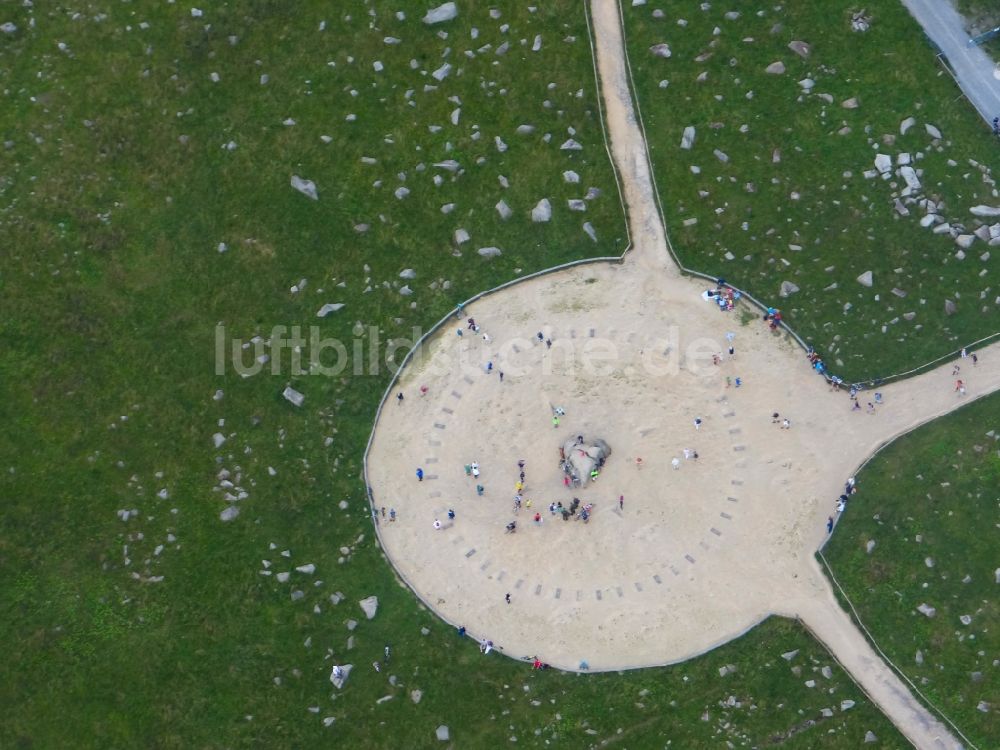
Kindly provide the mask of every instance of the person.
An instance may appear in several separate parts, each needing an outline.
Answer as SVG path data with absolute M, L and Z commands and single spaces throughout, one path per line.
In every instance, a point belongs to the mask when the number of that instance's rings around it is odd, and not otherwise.
M 504 373 L 501 369 L 501 371 L 499 371 L 499 379 L 502 384 L 504 377 Z
M 474 477 L 478 478 L 480 474 L 480 470 L 478 462 L 473 462 L 471 465 L 471 472 Z
M 384 646 L 384 657 L 385 663 L 389 663 L 391 651 L 389 643 Z
M 374 661 L 372 665 L 374 669 L 377 673 L 381 673 L 381 666 L 379 662 L 378 661 Z
M 489 361 L 486 366 L 486 370 L 487 374 L 491 373 L 493 369 L 493 365 L 492 361 Z
M 511 604 L 511 595 L 508 591 L 505 596 L 505 601 L 508 605 Z
M 386 516 L 386 510 L 385 506 L 381 506 L 381 514 L 382 518 L 385 518 Z
M 541 342 L 544 340 L 544 336 L 542 332 L 539 331 L 536 335 L 538 341 Z
M 624 498 L 623 495 L 620 495 L 619 500 L 619 506 L 620 510 L 624 510 L 623 509 Z
M 435 519 L 433 526 L 435 530 L 441 530 L 442 528 L 442 524 L 439 519 Z
M 833 516 L 829 516 L 827 522 L 827 530 L 828 534 L 832 532 L 834 524 Z
M 553 501 L 553 503 L 550 503 L 549 509 L 550 513 L 550 515 L 555 515 L 556 511 L 556 505 Z
M 736 388 L 737 388 L 741 387 L 742 383 L 742 381 L 741 377 L 736 377 L 735 380 L 734 384 Z
M 476 487 L 477 496 L 483 497 L 484 493 L 484 486 L 480 484 L 477 484 Z
M 537 656 L 535 656 L 533 662 L 533 669 L 538 670 L 542 669 L 543 667 L 543 663 L 539 660 Z
M 860 411 L 861 407 L 859 402 L 855 400 L 853 404 L 852 411 Z
M 525 460 L 521 459 L 517 462 L 519 470 L 523 470 L 525 466 Z
M 490 340 L 489 334 L 485 332 L 484 331 L 483 336 L 484 343 L 488 344 Z
M 535 524 L 539 526 L 542 522 L 542 518 L 540 513 L 536 512 L 533 519 Z
M 554 428 L 558 428 L 559 426 L 559 417 L 554 415 L 552 418 L 552 423 Z
M 397 395 L 397 404 L 402 405 L 404 398 L 403 392 L 399 392 Z
M 955 390 L 961 394 L 959 395 L 965 395 L 966 389 L 963 380 L 960 379 L 956 381 L 956 385 Z
M 591 482 L 595 482 L 599 475 L 599 471 L 595 468 L 590 472 L 590 476 Z
M 700 429 L 702 422 L 701 418 L 695 418 L 694 421 L 694 425 L 696 429 Z
M 507 533 L 516 533 L 516 521 L 512 521 L 507 524 L 505 528 Z
M 781 429 L 790 429 L 790 420 L 786 418 L 784 418 L 781 425 Z
M 516 494 L 520 494 L 524 487 L 523 482 L 519 481 L 515 483 L 515 492 Z
M 774 412 L 772 415 L 772 424 L 778 423 L 780 418 L 780 416 L 778 412 Z
M 447 514 L 449 520 L 454 520 L 456 515 L 454 510 L 452 509 L 448 509 Z
M 419 391 L 422 397 L 427 395 L 429 389 L 427 385 L 421 385 Z
M 841 495 L 837 502 L 836 509 L 838 513 L 841 513 L 846 509 L 847 495 Z
M 876 413 L 874 404 L 872 402 L 868 402 L 867 405 L 867 412 L 872 415 Z
M 418 479 L 418 481 L 423 481 L 424 473 L 422 469 L 418 467 L 416 471 L 416 475 Z
M 395 522 L 396 518 L 396 512 L 394 508 L 391 508 L 389 514 L 390 522 Z
M 464 626 L 460 626 L 457 630 L 457 633 L 460 638 L 464 638 L 466 635 L 466 629 Z
M 676 457 L 674 457 L 671 462 L 673 469 L 676 470 L 680 468 L 680 460 Z
M 466 476 L 471 476 L 472 472 L 472 468 L 471 465 L 467 464 L 465 466 L 464 464 L 464 469 Z
M 474 320 L 474 318 L 470 317 L 467 322 L 467 328 L 474 331 L 476 330 L 477 326 Z
M 460 302 L 456 304 L 456 318 L 460 320 L 464 313 L 464 304 Z
M 551 349 L 552 343 L 551 339 L 546 339 L 545 342 L 548 349 Z
M 881 405 L 883 401 L 883 397 L 881 393 L 882 392 L 875 392 L 874 395 L 874 400 L 875 404 Z

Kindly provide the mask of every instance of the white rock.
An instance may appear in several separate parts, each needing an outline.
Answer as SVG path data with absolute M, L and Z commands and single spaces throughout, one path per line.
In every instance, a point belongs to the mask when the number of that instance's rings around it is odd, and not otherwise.
M 932 138 L 937 139 L 942 139 L 942 134 L 939 129 L 935 126 L 929 123 L 925 123 L 925 127 L 926 131 Z
M 693 147 L 696 137 L 696 130 L 694 126 L 686 126 L 683 131 L 681 145 L 681 149 L 689 150 Z
M 799 291 L 799 287 L 793 283 L 789 281 L 783 281 L 780 288 L 779 295 L 782 297 L 786 297 Z
M 541 50 L 542 44 L 542 37 L 540 34 L 535 36 L 531 49 L 532 52 L 537 52 Z
M 297 571 L 304 574 L 313 574 L 315 571 L 315 564 L 310 563 L 295 567 L 296 572 Z
M 237 518 L 240 512 L 237 507 L 231 505 L 224 509 L 220 514 L 220 520 L 224 522 L 228 522 Z
M 928 214 L 921 218 L 920 223 L 921 227 L 925 228 L 930 226 L 940 220 L 938 216 L 934 214 Z
M 718 149 L 714 149 L 713 153 L 720 162 L 724 163 L 728 163 L 729 159 L 728 155 L 724 152 Z
M 478 248 L 477 253 L 483 257 L 496 257 L 502 254 L 502 252 L 499 248 L 491 246 L 491 247 Z
M 413 290 L 407 285 L 405 285 L 399 289 L 399 294 L 403 296 L 409 296 L 413 294 Z
M 333 685 L 339 689 L 342 689 L 344 684 L 348 678 L 353 667 L 350 663 L 345 665 L 335 665 L 331 671 L 330 680 Z
M 917 611 L 926 616 L 930 618 L 935 616 L 936 612 L 935 608 L 925 603 L 922 603 L 917 607 Z
M 960 248 L 967 249 L 971 246 L 976 238 L 974 234 L 960 234 L 955 238 L 955 242 Z
M 906 182 L 908 187 L 915 191 L 919 190 L 921 186 L 920 182 L 913 167 L 909 166 L 902 166 L 899 171 L 901 176 Z
M 672 57 L 672 52 L 669 45 L 666 43 L 661 43 L 651 46 L 649 49 L 652 54 L 657 57 L 666 59 Z
M 411 279 L 415 279 L 417 275 L 414 269 L 408 268 L 399 273 L 400 278 L 409 280 Z
M 563 143 L 560 147 L 561 150 L 569 150 L 578 151 L 583 149 L 583 146 L 572 138 L 570 138 Z
M 785 64 L 781 61 L 777 61 L 770 64 L 765 68 L 765 72 L 769 74 L 776 75 L 780 75 L 785 73 Z
M 225 436 L 221 433 L 216 432 L 213 436 L 214 447 L 217 448 L 221 447 L 226 441 Z
M 869 540 L 866 544 L 866 553 L 871 555 L 876 546 L 876 540 Z
M 971 208 L 970 211 L 973 215 L 980 217 L 991 217 L 1000 216 L 1000 207 L 996 206 L 978 205 Z
M 584 222 L 583 227 L 584 232 L 596 243 L 598 240 L 596 232 L 593 226 L 590 222 Z
M 467 230 L 463 228 L 455 229 L 454 236 L 454 240 L 455 244 L 460 245 L 470 240 L 470 236 Z
M 431 74 L 433 78 L 440 82 L 450 75 L 453 66 L 449 63 L 444 63 Z
M 452 125 L 458 125 L 460 120 L 461 112 L 461 108 L 455 108 L 451 113 L 450 118 Z
M 8 34 L 12 34 L 17 31 L 17 27 L 14 23 L 10 22 L 6 22 L 0 25 L 0 32 Z
M 285 399 L 297 407 L 301 407 L 304 401 L 304 395 L 289 386 L 283 390 L 282 394 Z
M 450 737 L 449 728 L 445 725 L 440 725 L 436 730 L 436 736 L 438 740 L 444 742 L 449 741 Z
M 345 306 L 344 303 L 326 303 L 318 310 L 316 316 L 321 318 L 326 316 L 341 309 Z
M 857 277 L 857 282 L 866 287 L 872 287 L 873 283 L 873 275 L 871 271 L 867 271 Z
M 578 211 L 582 212 L 587 210 L 586 202 L 584 200 L 576 199 L 569 199 L 567 202 L 568 208 L 573 211 Z
M 504 200 L 500 200 L 495 207 L 501 218 L 501 219 L 506 220 L 510 218 L 513 214 L 512 210 L 509 206 Z
M 458 14 L 458 9 L 455 2 L 447 2 L 434 8 L 430 9 L 422 19 L 424 23 L 429 25 L 444 22 L 455 19 Z
M 531 211 L 531 218 L 533 222 L 542 223 L 550 221 L 552 214 L 552 210 L 551 205 L 548 199 L 542 198 Z
M 290 181 L 291 187 L 310 198 L 313 200 L 318 200 L 318 195 L 315 183 L 313 181 L 302 178 L 297 175 L 292 175 Z
M 418 689 L 415 689 L 410 692 L 410 697 L 414 704 L 419 704 L 421 700 L 423 695 L 422 691 Z
M 899 130 L 900 135 L 905 135 L 908 130 L 916 124 L 916 120 L 911 116 L 906 118 L 901 122 Z
M 580 183 L 580 176 L 576 172 L 571 170 L 563 171 L 563 178 L 566 183 L 575 184 Z
M 892 157 L 888 155 L 879 153 L 875 156 L 874 164 L 880 173 L 884 174 L 890 171 L 892 167 Z
M 859 106 L 859 101 L 855 96 L 841 102 L 841 106 L 846 109 L 857 109 Z
M 846 711 L 850 709 L 855 706 L 855 701 L 848 699 L 844 699 L 846 700 L 842 700 L 840 705 L 841 711 Z

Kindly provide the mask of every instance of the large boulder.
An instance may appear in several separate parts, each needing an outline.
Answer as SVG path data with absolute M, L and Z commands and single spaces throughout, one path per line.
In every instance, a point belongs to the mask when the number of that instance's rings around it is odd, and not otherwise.
M 581 444 L 577 438 L 572 438 L 564 442 L 561 449 L 564 457 L 562 464 L 563 471 L 570 479 L 572 486 L 577 487 L 586 486 L 591 480 L 591 472 L 596 469 L 599 471 L 605 461 L 611 454 L 611 450 L 607 443 L 601 439 L 585 440 Z

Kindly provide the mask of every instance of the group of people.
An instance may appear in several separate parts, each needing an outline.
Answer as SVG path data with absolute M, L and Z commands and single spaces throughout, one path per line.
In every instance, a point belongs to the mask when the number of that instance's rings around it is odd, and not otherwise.
M 734 309 L 735 303 L 742 297 L 740 292 L 727 285 L 724 279 L 720 278 L 717 280 L 715 289 L 706 290 L 703 296 L 708 300 L 714 300 L 715 302 L 722 311 L 730 311 Z

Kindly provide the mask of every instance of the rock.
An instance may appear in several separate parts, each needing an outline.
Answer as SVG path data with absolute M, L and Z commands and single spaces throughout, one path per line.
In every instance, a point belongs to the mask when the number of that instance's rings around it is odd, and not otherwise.
M 220 520 L 224 522 L 228 522 L 233 520 L 238 517 L 240 512 L 237 507 L 231 505 L 223 510 L 220 514 Z
M 213 443 L 215 448 L 219 448 L 224 444 L 226 440 L 225 436 L 221 433 L 216 432 L 213 436 Z
M 799 287 L 793 283 L 789 281 L 783 281 L 780 288 L 779 295 L 782 297 L 786 297 L 799 291 L 800 291 Z
M 378 606 L 378 598 L 375 596 L 370 596 L 358 602 L 359 604 L 369 620 L 374 618 L 376 614 Z
M 859 100 L 855 97 L 842 101 L 841 106 L 846 109 L 855 109 L 859 107 Z
M 786 69 L 784 63 L 781 61 L 775 61 L 770 64 L 765 68 L 765 72 L 769 74 L 775 75 L 779 75 L 784 74 Z
M 821 673 L 825 679 L 832 679 L 833 674 L 831 667 L 827 666 L 821 667 Z
M 551 205 L 548 199 L 542 198 L 531 211 L 531 218 L 533 222 L 542 223 L 550 221 L 552 214 L 552 210 Z
M 313 574 L 315 571 L 315 565 L 311 563 L 295 567 L 295 570 L 301 573 L 306 574 Z
M 907 292 L 899 288 L 892 288 L 891 293 L 900 298 L 904 298 L 907 296 Z
M 867 271 L 857 277 L 857 281 L 862 285 L 869 288 L 873 287 L 873 275 L 871 271 Z
M 513 214 L 512 210 L 509 206 L 504 200 L 500 200 L 495 207 L 501 218 L 501 219 L 506 220 L 510 218 Z
M 909 166 L 902 166 L 899 171 L 900 175 L 905 181 L 908 187 L 913 191 L 919 190 L 921 186 L 920 182 L 913 167 Z
M 915 661 L 917 665 L 922 665 L 924 662 L 924 657 L 922 651 L 918 649 L 915 655 Z
M 996 584 L 1000 584 L 1000 568 L 995 569 L 995 582 Z
M 908 130 L 916 124 L 916 120 L 911 116 L 903 120 L 900 125 L 899 129 L 900 135 L 905 135 Z
M 413 290 L 407 285 L 405 285 L 399 289 L 399 294 L 403 296 L 410 296 L 413 294 Z
M 877 742 L 878 740 L 877 736 L 871 730 L 867 730 L 865 734 L 864 739 L 864 744 L 872 744 Z
M 971 208 L 970 211 L 973 215 L 980 217 L 991 217 L 1000 216 L 1000 207 L 982 205 L 978 205 Z
M 847 711 L 855 706 L 855 701 L 848 699 L 846 699 L 841 701 L 840 707 L 841 711 Z
M 449 741 L 450 737 L 449 728 L 445 725 L 440 725 L 436 730 L 436 736 L 439 741 L 445 742 Z
M 576 184 L 580 182 L 580 177 L 576 171 L 568 170 L 563 172 L 563 178 L 566 183 L 572 184 Z
M 489 247 L 479 248 L 477 251 L 480 256 L 485 257 L 496 257 L 501 255 L 502 251 L 496 247 L 491 246 Z
M 455 244 L 460 245 L 465 243 L 470 240 L 470 236 L 467 230 L 463 228 L 455 229 L 454 236 L 454 240 Z
M 433 78 L 440 82 L 449 76 L 453 66 L 449 63 L 444 63 L 431 74 Z
M 418 689 L 415 689 L 410 692 L 410 697 L 414 704 L 419 704 L 422 698 L 422 691 Z
M 728 163 L 729 159 L 728 155 L 724 152 L 718 149 L 714 149 L 713 153 L 720 162 L 724 163 Z
M 434 8 L 430 9 L 422 19 L 424 23 L 430 25 L 444 22 L 452 20 L 456 18 L 458 14 L 458 10 L 455 2 L 447 2 Z
M 866 553 L 871 555 L 876 546 L 876 540 L 868 540 L 866 544 Z
M 649 49 L 652 54 L 657 57 L 666 59 L 671 57 L 672 53 L 668 43 L 661 43 L 651 46 Z
M 582 212 L 587 210 L 586 201 L 579 199 L 567 199 L 567 205 L 570 210 Z
M 879 153 L 875 156 L 874 163 L 877 170 L 884 175 L 892 170 L 892 160 L 891 156 Z
M 681 148 L 689 151 L 693 146 L 696 136 L 696 131 L 694 125 L 685 127 L 682 135 Z
M 348 678 L 353 667 L 350 663 L 345 665 L 335 665 L 331 671 L 330 680 L 333 685 L 339 689 L 342 689 L 344 684 Z
M 278 572 L 276 576 L 276 580 L 280 583 L 284 583 L 288 581 L 290 577 L 290 573 L 286 571 L 282 572 Z
M 318 200 L 318 195 L 315 183 L 310 180 L 304 179 L 296 175 L 292 175 L 290 182 L 291 187 L 310 198 L 313 200 Z
M 288 386 L 283 390 L 282 394 L 285 399 L 297 407 L 301 407 L 304 401 L 304 396 L 305 395 Z
M 417 275 L 414 269 L 408 268 L 399 273 L 399 278 L 410 280 L 415 279 Z
M 17 31 L 17 27 L 14 23 L 10 22 L 6 22 L 0 25 L 0 32 L 8 34 L 13 34 Z
M 520 135 L 525 135 L 533 133 L 535 130 L 535 126 L 528 124 L 520 124 L 516 129 L 516 133 Z
M 957 311 L 957 307 L 956 303 L 952 300 L 946 299 L 944 303 L 944 310 L 946 315 L 953 315 Z
M 916 316 L 916 312 L 907 312 L 903 314 L 903 316 L 904 320 L 909 321 L 910 321 L 914 320 Z
M 930 618 L 934 617 L 936 613 L 936 609 L 933 607 L 925 603 L 923 603 L 916 608 L 918 612 Z
M 598 242 L 597 234 L 592 224 L 588 221 L 583 223 L 582 227 L 584 231 L 593 242 Z
M 583 146 L 572 138 L 570 138 L 561 145 L 560 148 L 562 150 L 567 150 L 578 151 L 583 149 Z
M 354 631 L 358 625 L 357 621 L 353 619 L 349 619 L 346 623 L 346 626 L 349 631 Z
M 927 228 L 928 227 L 939 221 L 939 217 L 935 214 L 928 214 L 921 218 L 920 223 L 921 227 Z
M 983 713 L 989 713 L 990 707 L 988 703 L 984 701 L 980 701 L 977 705 L 977 710 Z
M 804 685 L 808 688 L 814 688 L 816 684 L 815 680 L 809 680 L 805 681 Z
M 303 591 L 299 590 L 293 590 L 290 595 L 290 597 L 293 602 L 300 601 L 304 598 L 305 595 Z
M 318 310 L 316 316 L 322 318 L 334 312 L 338 311 L 344 307 L 344 303 L 326 303 Z
M 937 139 L 942 139 L 942 134 L 939 129 L 935 126 L 929 123 L 925 123 L 925 130 L 932 138 Z
M 460 168 L 460 163 L 456 160 L 450 159 L 442 161 L 433 164 L 434 167 L 446 170 L 453 173 L 457 172 Z
M 803 58 L 807 58 L 811 51 L 811 46 L 805 42 L 797 40 L 793 40 L 788 45 L 789 49 Z
M 959 619 L 962 624 L 967 626 L 971 624 L 972 620 L 972 617 L 968 615 L 961 615 Z
M 792 651 L 786 652 L 781 655 L 786 661 L 790 661 L 794 659 L 798 655 L 799 651 L 798 649 Z
M 813 79 L 806 77 L 808 78 L 803 79 L 798 82 L 799 84 L 807 93 L 813 89 L 815 85 L 815 81 Z
M 971 246 L 976 238 L 975 234 L 960 234 L 955 238 L 955 242 L 960 248 L 967 249 Z

